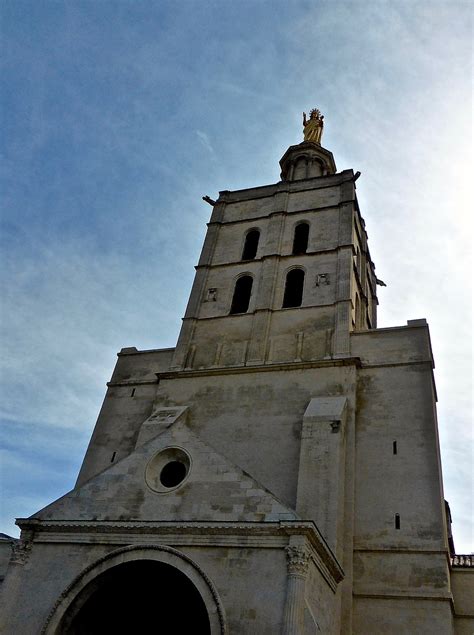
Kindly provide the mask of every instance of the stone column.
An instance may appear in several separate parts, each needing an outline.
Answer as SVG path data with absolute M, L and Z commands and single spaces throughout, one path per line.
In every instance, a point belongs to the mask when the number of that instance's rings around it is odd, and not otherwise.
M 291 545 L 286 548 L 287 555 L 288 571 L 287 595 L 284 613 L 282 635 L 303 635 L 304 631 L 305 586 L 307 573 L 310 561 L 310 555 L 308 549 L 303 545 Z

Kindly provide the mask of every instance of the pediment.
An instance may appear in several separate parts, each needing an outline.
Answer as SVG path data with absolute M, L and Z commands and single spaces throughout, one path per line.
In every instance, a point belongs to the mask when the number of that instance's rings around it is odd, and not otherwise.
M 287 507 L 270 492 L 243 470 L 202 440 L 186 426 L 184 410 L 165 412 L 163 408 L 148 419 L 140 442 L 132 453 L 32 516 L 42 520 L 112 520 L 253 522 L 290 520 L 298 518 L 295 511 Z M 178 463 L 188 463 L 186 476 L 176 487 L 167 487 L 171 481 L 160 482 L 160 473 L 174 461 Z M 153 426 L 157 435 L 149 439 Z

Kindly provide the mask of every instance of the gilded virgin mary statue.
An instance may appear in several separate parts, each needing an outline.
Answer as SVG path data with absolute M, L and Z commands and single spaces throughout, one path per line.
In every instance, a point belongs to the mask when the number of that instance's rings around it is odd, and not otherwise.
M 323 128 L 324 123 L 323 122 L 324 117 L 317 108 L 310 111 L 310 117 L 308 121 L 306 115 L 303 111 L 304 141 L 308 141 L 320 144 Z

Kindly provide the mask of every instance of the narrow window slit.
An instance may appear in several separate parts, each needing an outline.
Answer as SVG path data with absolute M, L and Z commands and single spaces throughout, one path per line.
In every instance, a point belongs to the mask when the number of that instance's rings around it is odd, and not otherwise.
M 397 453 L 397 441 L 393 441 L 393 454 L 396 455 Z
M 110 462 L 113 463 L 115 459 L 116 455 L 116 454 L 115 450 L 112 455 L 111 460 Z
M 131 392 L 131 395 L 129 396 L 134 397 L 135 393 L 135 390 L 137 389 L 133 388 Z
M 399 514 L 395 514 L 395 529 L 399 530 L 400 528 L 400 516 Z

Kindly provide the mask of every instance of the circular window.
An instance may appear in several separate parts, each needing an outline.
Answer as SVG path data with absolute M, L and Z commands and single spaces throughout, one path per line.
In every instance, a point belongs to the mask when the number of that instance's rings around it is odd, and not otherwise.
M 160 481 L 162 485 L 168 488 L 175 487 L 181 483 L 185 478 L 187 473 L 187 469 L 185 464 L 179 461 L 171 461 L 165 465 L 161 471 L 160 476 Z
M 178 487 L 184 482 L 189 474 L 191 463 L 189 455 L 183 449 L 176 447 L 169 447 L 155 454 L 148 463 L 145 472 L 145 479 L 149 487 L 156 492 L 165 493 Z

